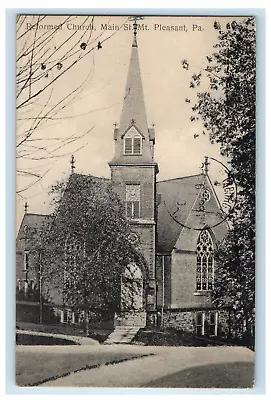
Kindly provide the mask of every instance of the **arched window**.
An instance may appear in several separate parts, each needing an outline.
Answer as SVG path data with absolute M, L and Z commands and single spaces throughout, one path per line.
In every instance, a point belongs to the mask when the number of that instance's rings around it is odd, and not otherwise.
M 196 284 L 196 290 L 212 290 L 214 283 L 214 250 L 212 237 L 207 229 L 204 229 L 200 234 L 198 238 L 197 245 L 197 261 Z
M 128 134 L 130 135 L 126 135 L 124 139 L 124 154 L 127 155 L 140 155 L 142 152 L 142 139 L 140 135 L 138 134 L 134 134 L 136 135 Z

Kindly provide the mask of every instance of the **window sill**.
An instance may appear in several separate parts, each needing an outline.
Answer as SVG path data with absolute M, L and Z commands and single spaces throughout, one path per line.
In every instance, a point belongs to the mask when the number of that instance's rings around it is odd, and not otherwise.
M 204 296 L 208 295 L 213 291 L 211 290 L 197 290 L 194 292 L 194 296 Z
M 127 219 L 131 225 L 136 224 L 141 224 L 154 225 L 155 223 L 154 219 L 152 218 L 148 219 L 142 218 L 138 217 L 140 218 L 131 218 L 127 217 Z
M 123 153 L 124 156 L 142 156 L 142 153 L 136 153 L 138 154 L 132 153 Z

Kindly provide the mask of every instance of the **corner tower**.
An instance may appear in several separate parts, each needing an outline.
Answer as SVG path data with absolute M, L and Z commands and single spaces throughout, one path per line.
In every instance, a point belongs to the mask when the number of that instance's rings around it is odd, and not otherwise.
M 148 268 L 146 272 L 146 290 L 143 303 L 149 311 L 154 311 L 156 307 L 155 262 L 156 224 L 156 176 L 158 172 L 158 165 L 154 160 L 155 131 L 154 127 L 148 128 L 139 63 L 137 39 L 137 25 L 135 20 L 130 62 L 124 98 L 123 106 L 119 126 L 114 129 L 114 133 L 115 153 L 113 159 L 109 164 L 111 171 L 111 179 L 113 188 L 126 205 L 126 214 L 136 238 L 147 262 Z

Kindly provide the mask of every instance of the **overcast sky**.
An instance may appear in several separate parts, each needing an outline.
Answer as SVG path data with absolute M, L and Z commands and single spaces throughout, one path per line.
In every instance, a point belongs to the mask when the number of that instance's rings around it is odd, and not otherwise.
M 95 36 L 102 40 L 116 32 L 111 38 L 103 43 L 103 48 L 90 53 L 85 59 L 56 82 L 51 98 L 45 97 L 34 102 L 25 114 L 19 113 L 17 118 L 36 116 L 44 103 L 54 104 L 63 94 L 71 91 L 87 77 L 87 81 L 82 92 L 64 111 L 57 115 L 58 119 L 45 122 L 35 136 L 47 139 L 56 136 L 67 137 L 72 135 L 81 136 L 91 128 L 90 132 L 81 139 L 57 152 L 66 156 L 33 162 L 34 161 L 18 159 L 18 169 L 25 169 L 29 167 L 33 171 L 48 172 L 36 185 L 20 193 L 17 204 L 17 225 L 21 222 L 25 199 L 29 204 L 29 212 L 38 213 L 50 213 L 48 190 L 53 183 L 68 176 L 70 172 L 70 157 L 72 152 L 83 146 L 75 155 L 76 161 L 76 172 L 106 177 L 110 177 L 110 170 L 107 164 L 112 158 L 114 149 L 113 134 L 114 122 L 119 122 L 122 106 L 130 57 L 133 32 L 121 26 L 127 17 L 95 17 Z M 191 90 L 189 84 L 192 73 L 198 72 L 207 65 L 206 56 L 213 52 L 213 46 L 217 41 L 217 31 L 213 29 L 214 20 L 218 20 L 224 25 L 228 18 L 220 17 L 146 17 L 141 23 L 146 24 L 145 29 L 138 32 L 138 50 L 147 116 L 149 126 L 154 123 L 156 131 L 155 159 L 159 164 L 159 180 L 201 173 L 200 167 L 205 155 L 221 159 L 218 145 L 211 145 L 207 135 L 200 134 L 195 140 L 194 135 L 202 132 L 201 123 L 190 122 L 191 108 L 196 98 L 197 89 Z M 50 46 L 59 46 L 86 18 L 80 17 L 75 19 L 75 25 L 64 25 Z M 37 34 L 41 35 L 48 27 L 44 24 L 60 24 L 64 17 L 56 16 L 46 20 Z M 18 120 L 17 134 L 21 134 L 27 126 L 27 121 Z M 19 175 L 17 185 L 20 189 L 26 186 L 26 178 Z M 181 65 L 182 59 L 187 59 L 190 65 L 190 71 L 184 70 Z M 185 102 L 185 98 L 191 99 L 191 103 Z M 167 30 L 172 26 L 177 27 L 172 30 Z

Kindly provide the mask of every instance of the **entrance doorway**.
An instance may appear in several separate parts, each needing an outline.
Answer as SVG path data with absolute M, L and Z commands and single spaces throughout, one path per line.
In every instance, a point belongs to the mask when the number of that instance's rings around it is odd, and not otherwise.
M 143 279 L 142 272 L 138 265 L 134 263 L 130 263 L 125 269 L 121 279 L 121 308 L 123 311 L 134 310 L 143 310 Z

